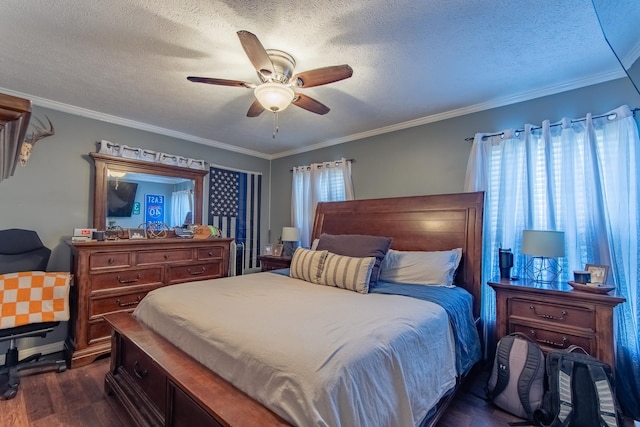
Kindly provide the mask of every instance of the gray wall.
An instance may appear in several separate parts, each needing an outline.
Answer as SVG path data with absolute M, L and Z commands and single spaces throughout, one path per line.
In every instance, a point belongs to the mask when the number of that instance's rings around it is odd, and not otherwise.
M 234 168 L 263 173 L 263 187 L 262 212 L 268 212 L 269 160 L 259 158 L 121 126 L 35 106 L 32 113 L 40 118 L 47 114 L 55 128 L 55 135 L 42 140 L 37 143 L 25 168 L 18 165 L 14 175 L 0 183 L 0 229 L 19 228 L 36 230 L 46 246 L 53 250 L 49 266 L 49 271 L 70 271 L 70 251 L 65 241 L 71 237 L 74 228 L 92 227 L 93 180 L 93 163 L 87 154 L 97 150 L 96 142 L 103 139 L 116 143 L 180 155 Z M 36 338 L 22 341 L 21 348 L 63 341 L 66 334 L 66 324 L 60 326 L 44 340 Z M 266 241 L 268 216 L 264 215 L 261 226 L 263 232 L 262 241 Z M 0 355 L 4 353 L 7 347 L 6 343 L 0 346 Z
M 525 123 L 539 124 L 546 119 L 557 121 L 563 117 L 574 118 L 584 117 L 588 113 L 601 114 L 625 104 L 632 108 L 640 106 L 640 97 L 626 78 L 605 83 L 467 115 L 390 133 L 367 138 L 274 160 L 272 164 L 272 216 L 271 223 L 275 239 L 283 226 L 289 226 L 291 219 L 291 167 L 338 159 L 342 157 L 356 159 L 352 166 L 352 173 L 356 199 L 462 192 L 467 163 L 472 143 L 464 141 L 479 132 L 491 132 L 511 128 L 522 128 Z M 334 116 L 326 115 L 326 120 L 340 120 L 339 115 Z

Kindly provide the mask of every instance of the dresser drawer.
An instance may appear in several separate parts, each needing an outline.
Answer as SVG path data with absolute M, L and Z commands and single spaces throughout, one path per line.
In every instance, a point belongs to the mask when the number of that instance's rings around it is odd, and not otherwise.
M 166 377 L 161 368 L 145 353 L 126 339 L 123 338 L 121 342 L 121 350 L 120 357 L 121 367 L 144 392 L 158 409 L 164 412 L 167 386 L 166 381 Z
M 214 261 L 208 263 L 188 265 L 184 266 L 173 266 L 169 268 L 169 279 L 168 277 L 169 284 L 191 281 L 201 280 L 222 277 L 224 269 L 223 270 L 222 262 L 218 261 Z
M 225 248 L 218 246 L 214 246 L 206 248 L 197 248 L 197 260 L 203 260 L 220 259 L 224 258 Z
M 593 330 L 595 330 L 595 312 L 589 309 L 565 305 L 561 305 L 550 303 L 518 298 L 511 298 L 509 301 L 509 316 L 517 316 L 521 318 L 543 321 L 550 324 L 564 325 Z
M 154 264 L 172 262 L 178 262 L 191 261 L 193 258 L 193 253 L 191 249 L 169 249 L 171 250 L 153 251 L 141 251 L 137 252 L 137 265 Z
M 156 284 L 159 285 L 162 283 L 162 267 L 132 270 L 128 270 L 105 273 L 100 273 L 92 275 L 92 291 L 97 291 L 127 287 L 131 286 L 148 285 Z
M 110 252 L 108 253 L 95 253 L 90 255 L 90 259 L 89 264 L 91 270 L 97 269 L 117 267 L 121 268 L 124 267 L 129 267 L 131 264 L 131 252 Z
M 87 336 L 87 343 L 91 344 L 95 344 L 99 342 L 110 340 L 112 330 L 109 324 L 101 317 L 88 321 Z
M 580 335 L 563 332 L 554 331 L 524 324 L 511 323 L 509 329 L 509 333 L 518 332 L 525 334 L 544 348 L 550 350 L 565 349 L 572 345 L 576 345 L 582 348 L 592 355 L 596 355 L 595 336 Z
M 126 310 L 133 310 L 149 291 L 145 290 L 143 291 L 118 295 L 112 295 L 104 297 L 94 297 L 90 298 L 89 313 L 90 318 L 108 313 Z

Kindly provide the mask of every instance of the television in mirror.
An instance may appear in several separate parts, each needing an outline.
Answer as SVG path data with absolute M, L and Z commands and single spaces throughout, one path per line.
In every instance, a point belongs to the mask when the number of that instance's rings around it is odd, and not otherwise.
M 138 183 L 116 180 L 109 180 L 107 187 L 107 201 L 108 217 L 131 217 L 137 192 Z

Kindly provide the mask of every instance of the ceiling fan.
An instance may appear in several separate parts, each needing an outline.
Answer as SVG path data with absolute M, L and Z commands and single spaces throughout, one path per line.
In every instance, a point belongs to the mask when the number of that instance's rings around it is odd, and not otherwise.
M 324 115 L 330 111 L 328 107 L 313 98 L 295 91 L 298 89 L 324 85 L 352 77 L 353 69 L 347 64 L 319 68 L 294 74 L 296 62 L 293 57 L 284 51 L 272 49 L 265 49 L 257 37 L 249 31 L 242 30 L 237 32 L 242 46 L 249 59 L 256 70 L 261 83 L 259 84 L 243 81 L 191 76 L 187 77 L 189 81 L 216 85 L 241 87 L 253 89 L 256 98 L 247 112 L 247 117 L 257 117 L 265 110 L 277 113 L 284 110 L 291 104 L 320 115 Z

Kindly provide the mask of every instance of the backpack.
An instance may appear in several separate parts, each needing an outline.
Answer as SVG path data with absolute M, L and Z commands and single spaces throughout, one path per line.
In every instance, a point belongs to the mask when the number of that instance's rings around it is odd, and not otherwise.
M 493 367 L 485 389 L 488 399 L 497 406 L 519 417 L 532 421 L 534 412 L 541 406 L 544 392 L 545 358 L 540 346 L 521 333 L 513 333 L 500 339 L 497 344 Z
M 565 350 L 550 352 L 547 357 L 547 370 L 549 389 L 545 394 L 542 407 L 534 413 L 534 418 L 541 426 L 550 427 L 562 426 L 597 427 L 605 426 L 610 427 L 622 426 L 619 407 L 616 402 L 613 385 L 611 366 L 589 355 L 581 348 L 574 345 Z M 582 352 L 576 352 L 579 348 Z

